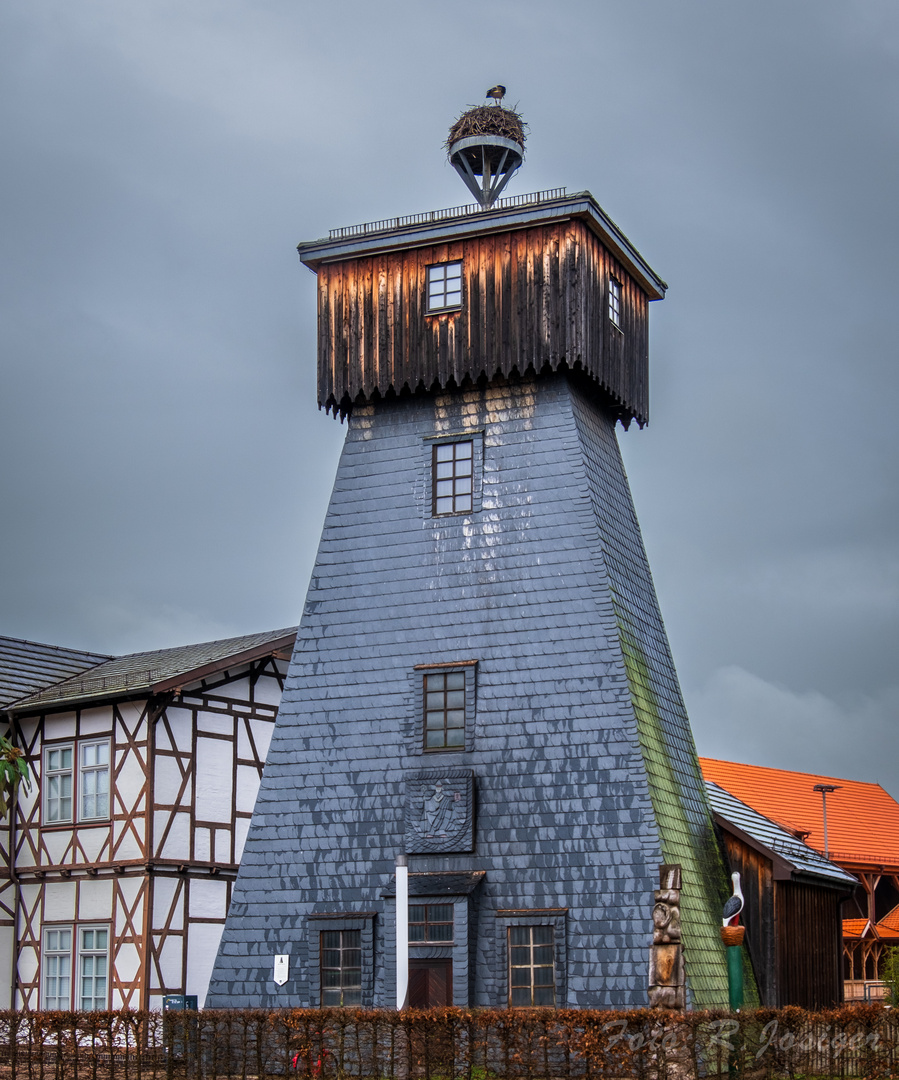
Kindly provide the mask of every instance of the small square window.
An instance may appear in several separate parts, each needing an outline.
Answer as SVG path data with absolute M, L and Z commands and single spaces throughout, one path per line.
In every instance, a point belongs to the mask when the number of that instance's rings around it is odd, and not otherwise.
M 468 440 L 435 444 L 432 449 L 432 498 L 433 512 L 436 516 L 472 512 L 473 476 L 473 441 Z
M 462 302 L 462 263 L 458 261 L 427 267 L 427 312 L 436 312 L 460 307 Z
M 608 294 L 609 304 L 609 317 L 612 324 L 620 329 L 621 325 L 621 284 L 616 280 L 610 277 Z
M 519 925 L 508 927 L 509 987 L 509 1004 L 513 1007 L 555 1006 L 555 966 L 554 927 L 547 925 Z
M 320 932 L 321 1007 L 337 1007 L 358 1006 L 362 1004 L 362 932 L 358 930 L 329 930 Z
M 466 693 L 466 675 L 464 670 L 453 670 L 445 672 L 429 673 L 423 676 L 424 750 L 463 750 L 465 745 Z
M 409 940 L 411 944 L 419 944 L 436 943 L 441 944 L 452 943 L 454 939 L 454 904 L 418 904 L 409 906 L 408 926 L 409 930 Z

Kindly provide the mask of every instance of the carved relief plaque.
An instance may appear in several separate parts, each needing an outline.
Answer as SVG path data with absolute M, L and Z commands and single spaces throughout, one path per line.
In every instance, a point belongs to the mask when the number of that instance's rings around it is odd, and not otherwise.
M 474 796 L 473 774 L 471 770 L 459 768 L 421 770 L 407 775 L 405 801 L 405 849 L 407 853 L 467 852 L 473 850 Z

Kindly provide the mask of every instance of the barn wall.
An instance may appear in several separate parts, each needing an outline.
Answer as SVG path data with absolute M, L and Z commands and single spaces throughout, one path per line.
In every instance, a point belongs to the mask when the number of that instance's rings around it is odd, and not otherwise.
M 794 1004 L 813 1010 L 842 1002 L 842 927 L 840 909 L 841 894 L 835 891 L 795 882 L 778 882 L 776 904 L 777 938 L 777 976 L 780 987 L 780 1004 Z

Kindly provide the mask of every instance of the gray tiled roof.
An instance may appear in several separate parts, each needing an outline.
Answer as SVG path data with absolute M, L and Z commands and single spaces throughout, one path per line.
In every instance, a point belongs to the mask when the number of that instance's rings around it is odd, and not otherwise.
M 267 632 L 179 647 L 132 654 L 120 657 L 104 658 L 86 674 L 77 673 L 72 677 L 15 702 L 16 711 L 55 704 L 65 701 L 97 699 L 115 694 L 156 691 L 168 688 L 179 680 L 200 678 L 204 673 L 221 670 L 230 664 L 244 662 L 280 645 L 292 647 L 297 628 L 292 627 Z
M 0 709 L 25 697 L 36 693 L 62 681 L 67 680 L 111 659 L 107 654 L 100 654 L 0 636 Z
M 725 821 L 733 825 L 794 867 L 795 871 L 833 879 L 855 885 L 857 879 L 781 827 L 759 813 L 711 781 L 706 781 L 706 787 L 713 812 Z

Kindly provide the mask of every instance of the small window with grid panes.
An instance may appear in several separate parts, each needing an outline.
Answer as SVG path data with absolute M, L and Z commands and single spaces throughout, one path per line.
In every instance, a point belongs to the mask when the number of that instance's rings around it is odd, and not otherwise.
M 609 317 L 612 324 L 619 329 L 621 328 L 621 284 L 616 280 L 612 278 L 609 281 L 609 290 L 608 294 L 609 304 Z
M 443 943 L 452 943 L 454 938 L 454 904 L 410 904 L 408 922 L 410 944 Z
M 466 675 L 464 670 L 450 670 L 450 671 L 425 674 L 423 678 L 424 700 L 424 751 L 447 750 L 463 750 L 465 743 L 465 683 Z
M 454 309 L 460 307 L 462 302 L 462 263 L 458 261 L 427 267 L 427 311 L 431 313 Z
M 554 928 L 550 926 L 525 926 L 508 926 L 509 986 L 509 1004 L 514 1007 L 555 1006 L 555 979 Z
M 362 1004 L 362 935 L 360 930 L 321 931 L 320 941 L 321 1007 L 335 1007 L 358 1006 Z
M 432 449 L 433 461 L 433 513 L 437 516 L 472 512 L 473 472 L 473 442 L 469 440 L 435 444 Z

